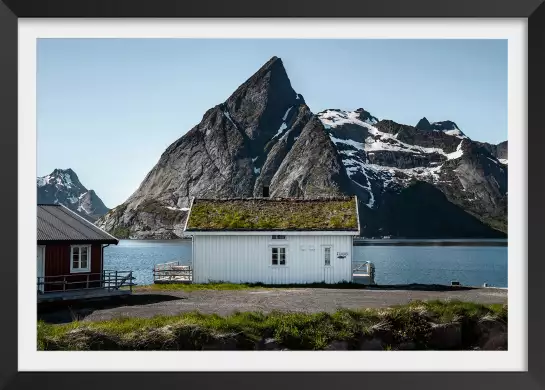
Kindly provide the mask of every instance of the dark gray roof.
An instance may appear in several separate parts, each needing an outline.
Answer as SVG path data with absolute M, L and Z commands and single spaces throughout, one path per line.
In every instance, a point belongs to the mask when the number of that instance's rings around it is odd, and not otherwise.
M 62 205 L 39 205 L 37 207 L 37 241 L 89 241 L 118 244 L 117 239 Z

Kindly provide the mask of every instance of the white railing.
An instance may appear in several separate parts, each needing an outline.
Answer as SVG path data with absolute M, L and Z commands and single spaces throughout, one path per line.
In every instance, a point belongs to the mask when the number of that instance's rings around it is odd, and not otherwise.
M 157 264 L 154 266 L 153 273 L 154 283 L 192 283 L 192 275 L 193 271 L 191 265 L 181 265 L 179 261 L 166 262 L 168 263 Z
M 353 264 L 353 271 L 352 269 L 353 278 L 358 278 L 363 276 L 365 277 L 369 277 L 370 284 L 374 284 L 375 276 L 375 267 L 373 263 L 369 261 L 354 261 Z
M 358 261 L 353 263 L 353 273 L 362 273 L 372 275 L 374 276 L 374 273 L 375 269 L 373 264 L 369 261 Z

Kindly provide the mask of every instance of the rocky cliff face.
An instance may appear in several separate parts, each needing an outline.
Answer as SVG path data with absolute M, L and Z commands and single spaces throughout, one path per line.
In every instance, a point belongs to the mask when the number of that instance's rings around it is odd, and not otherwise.
M 425 117 L 415 127 L 399 124 L 389 120 L 361 119 L 361 109 L 353 112 L 338 110 L 327 110 L 317 114 L 326 128 L 331 139 L 336 145 L 350 178 L 360 190 L 357 194 L 367 207 L 362 212 L 362 225 L 364 233 L 371 236 L 390 236 L 413 237 L 417 235 L 425 237 L 500 237 L 507 229 L 507 166 L 503 164 L 480 143 L 471 141 L 452 121 L 429 123 Z
M 430 123 L 425 117 L 415 127 L 377 118 L 365 110 L 347 111 L 332 109 L 313 115 L 302 96 L 294 91 L 281 60 L 274 56 L 225 101 L 207 111 L 199 124 L 169 146 L 133 195 L 125 202 L 97 221 L 98 225 L 120 238 L 173 238 L 181 236 L 192 197 L 244 197 L 261 196 L 263 187 L 268 186 L 272 197 L 311 197 L 329 195 L 358 195 L 363 236 L 432 237 L 502 237 L 507 225 L 507 168 L 489 148 L 471 140 L 451 121 Z
M 484 148 L 491 154 L 495 157 L 503 164 L 508 165 L 508 141 L 504 141 L 496 145 L 494 144 L 477 142 L 478 145 Z
M 38 204 L 61 204 L 69 208 L 83 217 L 92 222 L 96 221 L 100 217 L 107 213 L 109 210 L 95 192 L 94 190 L 87 190 L 81 183 L 75 172 L 71 169 L 55 169 L 51 174 L 37 178 L 37 200 Z

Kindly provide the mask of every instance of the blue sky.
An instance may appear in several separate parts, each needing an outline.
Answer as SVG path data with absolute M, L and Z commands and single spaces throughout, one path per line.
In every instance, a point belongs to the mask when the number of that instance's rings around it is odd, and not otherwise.
M 133 193 L 167 147 L 199 122 L 206 110 L 222 102 L 274 54 L 282 59 L 294 89 L 303 95 L 313 113 L 329 108 L 354 109 L 361 107 L 380 119 L 390 119 L 400 123 L 414 125 L 425 115 L 430 121 L 453 120 L 471 139 L 496 143 L 507 139 L 507 40 L 331 40 L 137 39 L 39 39 L 37 53 L 37 172 L 39 176 L 48 174 L 56 168 L 72 168 L 86 187 L 95 190 L 108 207 L 115 207 Z

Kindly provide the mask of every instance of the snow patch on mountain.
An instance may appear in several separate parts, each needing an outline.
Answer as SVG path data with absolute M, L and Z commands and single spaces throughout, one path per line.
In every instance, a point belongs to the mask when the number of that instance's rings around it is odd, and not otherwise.
M 189 211 L 189 208 L 185 208 L 185 207 L 180 208 L 169 206 L 164 206 L 168 209 L 176 211 Z
M 362 143 L 358 142 L 348 139 L 341 139 L 337 138 L 330 134 L 329 133 L 330 138 L 334 144 L 339 144 L 339 143 L 351 146 L 356 149 L 363 150 L 365 150 L 365 145 Z
M 274 139 L 280 136 L 288 127 L 288 126 L 286 122 L 287 119 L 291 110 L 292 110 L 293 106 L 290 106 L 282 118 L 283 122 L 276 133 L 273 138 Z M 283 139 L 284 137 L 280 138 Z
M 360 126 L 369 128 L 370 130 L 374 129 L 373 125 L 377 123 L 375 120 L 363 121 L 359 119 L 359 112 L 354 111 L 330 110 L 326 110 L 318 114 L 319 118 L 326 129 L 330 128 L 334 128 L 340 126 L 348 124 L 355 124 Z
M 317 115 L 324 126 L 331 140 L 337 149 L 348 176 L 355 184 L 366 191 L 369 195 L 369 199 L 366 205 L 371 209 L 375 205 L 378 193 L 396 184 L 405 186 L 415 179 L 435 183 L 441 183 L 441 174 L 444 161 L 460 159 L 464 153 L 462 147 L 467 137 L 451 122 L 445 122 L 435 123 L 431 125 L 442 129 L 446 134 L 460 138 L 460 142 L 455 151 L 449 153 L 439 147 L 427 147 L 403 142 L 397 139 L 398 134 L 392 134 L 381 131 L 375 126 L 376 122 L 368 120 L 361 120 L 361 111 L 326 110 Z M 383 152 L 394 153 L 401 153 L 408 158 L 424 159 L 426 161 L 424 166 L 406 168 L 371 163 L 376 155 Z M 366 113 L 366 118 L 375 118 Z
M 283 122 L 277 132 L 273 138 L 273 139 L 276 138 L 282 134 L 285 129 L 287 129 L 287 124 L 284 122 Z
M 458 137 L 459 138 L 467 138 L 467 136 L 463 135 L 463 134 L 460 130 L 456 129 L 452 130 L 443 131 L 445 134 Z
M 37 179 L 37 185 L 38 187 L 42 187 L 48 184 L 51 178 L 51 176 L 49 175 L 41 177 L 39 177 Z
M 447 135 L 454 136 L 461 139 L 467 139 L 468 137 L 463 134 L 463 133 L 454 122 L 448 121 L 444 121 L 442 122 L 434 122 L 430 124 L 431 129 L 434 131 L 442 132 Z
M 282 119 L 284 120 L 282 121 L 286 121 L 286 120 L 290 112 L 293 107 L 293 106 L 289 108 L 288 109 L 284 115 Z
M 449 160 L 456 159 L 457 159 L 463 156 L 463 152 L 462 147 L 463 139 L 458 146 L 455 152 L 449 153 L 451 154 L 445 154 Z
M 446 153 L 440 148 L 424 147 L 416 145 L 411 145 L 400 141 L 396 139 L 397 134 L 393 134 L 385 133 L 380 131 L 370 123 L 359 119 L 357 112 L 349 112 L 327 110 L 317 115 L 326 129 L 330 129 L 347 124 L 363 127 L 367 130 L 370 135 L 365 140 L 365 144 L 349 139 L 341 139 L 336 137 L 329 132 L 330 138 L 334 144 L 342 144 L 350 146 L 358 150 L 363 150 L 367 152 L 389 151 L 396 152 L 407 152 L 419 154 L 430 154 L 437 153 L 442 155 L 449 159 L 455 159 L 460 157 L 464 154 L 461 149 L 462 141 L 455 152 L 451 153 Z

